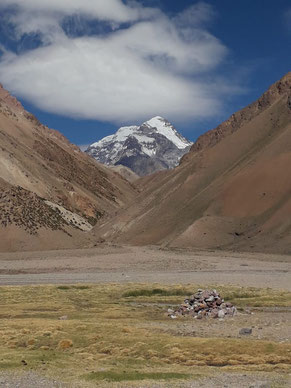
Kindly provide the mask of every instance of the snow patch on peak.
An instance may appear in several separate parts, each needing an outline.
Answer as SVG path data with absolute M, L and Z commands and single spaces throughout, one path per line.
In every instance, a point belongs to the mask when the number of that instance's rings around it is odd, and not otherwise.
M 119 128 L 117 132 L 115 133 L 131 132 L 135 131 L 135 130 L 139 129 L 139 126 L 125 126 L 120 128 Z
M 107 143 L 109 143 L 114 139 L 114 135 L 110 135 L 110 136 L 105 137 L 99 141 L 94 143 L 90 145 L 90 148 L 93 148 L 98 147 Z
M 129 136 L 133 135 L 139 128 L 138 126 L 128 126 L 126 127 L 122 127 L 116 132 L 115 136 L 115 140 L 118 141 L 122 141 L 126 140 Z
M 149 120 L 144 123 L 147 124 L 152 127 L 155 128 L 156 126 L 156 128 L 161 125 L 165 125 L 164 124 L 169 122 L 164 118 L 160 116 L 156 116 Z M 171 125 L 170 122 L 169 124 Z
M 177 132 L 173 126 L 167 120 L 160 116 L 157 116 L 146 122 L 142 125 L 146 125 L 146 126 L 151 128 L 155 128 L 157 132 L 158 133 L 164 136 L 173 143 L 180 149 L 184 149 L 190 146 L 192 143 L 187 140 Z

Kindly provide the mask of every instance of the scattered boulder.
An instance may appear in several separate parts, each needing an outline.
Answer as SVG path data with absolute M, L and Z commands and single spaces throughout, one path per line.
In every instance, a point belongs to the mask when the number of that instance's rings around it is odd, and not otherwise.
M 209 317 L 214 318 L 223 319 L 227 316 L 233 316 L 237 314 L 237 309 L 229 302 L 225 302 L 224 300 L 216 290 L 206 290 L 198 289 L 197 293 L 192 295 L 184 300 L 184 302 L 179 308 L 175 310 L 169 309 L 168 314 L 171 318 L 181 316 L 186 316 L 186 315 L 194 317 L 196 319 L 202 319 L 205 317 Z
M 239 332 L 240 335 L 251 335 L 252 333 L 252 329 L 250 328 L 242 328 Z

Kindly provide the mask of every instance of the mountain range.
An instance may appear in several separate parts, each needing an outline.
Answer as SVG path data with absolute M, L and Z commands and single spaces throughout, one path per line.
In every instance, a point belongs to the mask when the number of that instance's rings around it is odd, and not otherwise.
M 91 247 L 103 241 L 121 244 L 154 245 L 171 248 L 212 249 L 291 253 L 291 185 L 289 170 L 291 163 L 291 71 L 272 86 L 256 101 L 233 115 L 219 126 L 201 136 L 193 145 L 178 134 L 168 122 L 159 116 L 138 127 L 125 127 L 103 142 L 105 150 L 103 163 L 118 164 L 112 167 L 101 164 L 72 144 L 59 133 L 44 126 L 1 86 L 0 93 L 0 251 L 7 251 Z M 191 148 L 181 159 L 178 166 L 174 168 L 181 156 L 161 151 L 167 166 L 162 170 L 162 161 L 155 173 L 137 179 L 127 168 L 134 156 L 141 156 L 119 151 L 119 145 L 136 140 L 140 149 L 147 157 L 159 155 L 162 142 L 174 144 L 181 152 Z M 139 171 L 140 176 L 154 170 L 146 162 Z M 115 154 L 105 147 L 110 143 L 118 150 Z M 128 161 L 121 167 L 119 156 Z M 119 173 L 128 173 L 129 179 L 124 179 Z M 145 132 L 148 139 L 137 139 Z M 94 147 L 103 153 L 99 143 Z
M 104 138 L 88 147 L 89 148 L 85 151 L 99 162 L 109 166 L 113 166 L 122 165 L 130 169 L 140 176 L 144 176 L 159 171 L 167 169 L 171 169 L 177 166 L 182 156 L 189 151 L 192 143 L 179 134 L 172 124 L 162 117 L 157 116 L 139 126 L 134 126 L 122 127 L 113 135 Z

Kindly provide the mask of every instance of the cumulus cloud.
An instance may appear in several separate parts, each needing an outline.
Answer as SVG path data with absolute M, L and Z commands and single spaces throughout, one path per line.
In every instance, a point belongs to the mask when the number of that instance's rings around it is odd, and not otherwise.
M 199 3 L 172 19 L 157 9 L 143 7 L 134 1 L 128 5 L 119 0 L 51 0 L 47 3 L 36 0 L 1 0 L 1 6 L 13 5 L 17 7 L 11 18 L 18 32 L 19 36 L 35 32 L 41 34 L 43 43 L 40 47 L 18 54 L 6 51 L 1 57 L 0 68 L 0 79 L 7 88 L 44 110 L 72 117 L 118 122 L 139 121 L 155 115 L 162 115 L 175 120 L 186 120 L 205 117 L 220 112 L 222 94 L 235 91 L 223 81 L 218 88 L 217 81 L 213 81 L 216 67 L 220 65 L 227 54 L 227 48 L 204 28 L 204 24 L 209 22 L 214 16 L 213 8 L 204 3 Z M 115 23 L 108 33 L 90 36 L 70 37 L 66 34 L 62 26 L 63 18 L 71 15 L 82 15 L 86 18 Z M 119 27 L 125 21 L 128 25 Z M 37 12 L 38 18 L 34 17 Z
M 18 6 L 22 12 L 33 12 L 51 14 L 61 14 L 65 15 L 78 14 L 83 14 L 103 20 L 110 20 L 120 22 L 126 22 L 135 20 L 143 16 L 151 14 L 151 9 L 139 7 L 131 7 L 126 5 L 120 0 L 100 0 L 96 1 L 88 0 L 51 0 L 47 1 L 31 0 L 1 0 L 1 6 Z

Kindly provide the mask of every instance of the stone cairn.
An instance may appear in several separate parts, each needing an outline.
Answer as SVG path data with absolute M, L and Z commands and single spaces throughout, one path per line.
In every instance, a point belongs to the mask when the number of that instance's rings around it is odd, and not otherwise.
M 219 293 L 215 290 L 205 290 L 199 289 L 196 294 L 192 295 L 188 298 L 186 298 L 183 304 L 179 308 L 175 310 L 169 309 L 167 314 L 173 319 L 174 319 L 180 316 L 191 316 L 197 319 L 201 319 L 205 317 L 217 318 L 222 319 L 227 316 L 233 316 L 237 314 L 237 309 L 229 302 L 225 302 L 221 297 Z

